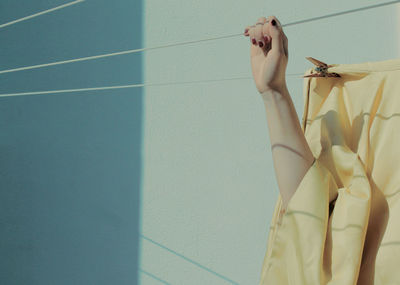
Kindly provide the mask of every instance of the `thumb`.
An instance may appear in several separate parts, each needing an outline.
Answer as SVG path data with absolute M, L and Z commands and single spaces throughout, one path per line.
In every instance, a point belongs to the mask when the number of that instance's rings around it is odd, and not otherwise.
M 269 20 L 270 30 L 270 34 L 272 39 L 272 43 L 271 44 L 272 50 L 279 51 L 279 52 L 284 54 L 283 36 L 282 29 L 282 28 L 279 21 L 275 18 L 277 17 L 271 17 Z M 275 26 L 274 24 L 275 22 Z

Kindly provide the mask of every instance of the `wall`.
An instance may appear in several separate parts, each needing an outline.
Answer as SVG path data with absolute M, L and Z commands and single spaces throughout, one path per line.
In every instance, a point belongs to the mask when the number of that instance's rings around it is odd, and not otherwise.
M 14 96 L 0 97 L 0 256 L 0 284 L 15 285 L 136 284 L 137 276 L 139 243 L 138 230 L 140 219 L 139 205 L 141 165 L 142 123 L 142 88 L 41 94 L 26 96 Z M 0 28 L 0 70 L 4 70 L 107 53 L 142 47 L 142 7 L 140 2 L 124 0 L 115 1 L 89 0 Z M 7 93 L 85 88 L 137 83 L 142 81 L 142 54 L 132 54 L 0 74 L 0 94 Z M 1 0 L 0 5 L 0 23 L 5 23 L 68 3 L 68 1 L 50 0 Z
M 145 53 L 145 83 L 203 81 L 198 82 L 145 87 L 144 180 L 142 202 L 142 232 L 147 239 L 142 239 L 141 267 L 154 275 L 141 274 L 142 284 L 224 284 L 258 284 L 265 252 L 269 224 L 278 192 L 274 170 L 264 106 L 252 79 L 249 56 L 250 38 L 239 35 L 226 38 L 150 50 Z M 276 15 L 282 24 L 377 4 L 382 1 L 262 1 L 241 2 L 223 1 L 145 1 L 145 35 L 144 46 L 150 47 L 198 40 L 243 33 L 245 26 L 254 24 L 260 16 Z M 289 40 L 289 62 L 286 74 L 303 74 L 305 70 L 314 66 L 304 58 L 309 55 L 328 63 L 354 63 L 383 60 L 398 57 L 397 4 L 285 27 L 283 28 Z M 303 79 L 298 76 L 287 76 L 288 87 L 300 119 L 303 111 Z
M 276 15 L 283 24 L 371 5 L 382 1 L 292 1 L 270 2 L 166 1 L 88 0 L 7 26 L 1 25 L 70 2 L 55 0 L 2 0 L 0 4 L 0 231 L 0 284 L 185 284 L 258 284 L 273 207 L 278 196 L 264 107 L 251 76 L 249 56 L 250 40 L 241 34 L 246 26 L 255 23 L 260 16 Z M 398 57 L 398 5 L 392 5 L 284 27 L 289 40 L 288 86 L 300 119 L 302 115 L 302 95 L 303 81 L 299 75 L 312 66 L 304 57 L 311 56 L 329 63 L 353 63 L 384 60 Z M 147 48 L 191 41 L 197 42 L 119 55 L 10 72 L 11 69 L 142 48 Z M 81 90 L 87 88 L 143 83 L 147 86 L 97 90 Z M 207 41 L 201 39 L 231 36 Z

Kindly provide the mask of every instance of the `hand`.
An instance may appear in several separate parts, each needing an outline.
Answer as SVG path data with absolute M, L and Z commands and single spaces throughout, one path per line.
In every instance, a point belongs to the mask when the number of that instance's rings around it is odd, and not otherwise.
M 285 74 L 288 61 L 288 39 L 284 33 L 280 23 L 275 16 L 269 16 L 268 19 L 264 17 L 260 17 L 256 23 L 262 23 L 246 27 L 244 35 L 249 36 L 251 43 L 250 54 L 253 77 L 257 88 L 261 95 L 267 91 L 276 91 L 281 92 L 286 89 L 286 81 Z M 271 25 L 274 20 L 277 25 Z M 260 47 L 259 43 L 262 43 Z

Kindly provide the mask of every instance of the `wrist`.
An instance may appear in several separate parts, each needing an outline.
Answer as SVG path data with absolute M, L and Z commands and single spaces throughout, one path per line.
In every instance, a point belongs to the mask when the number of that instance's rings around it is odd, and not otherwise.
M 290 96 L 289 92 L 286 85 L 283 86 L 279 88 L 273 88 L 275 89 L 269 88 L 267 89 L 261 93 L 260 94 L 263 100 L 265 101 L 269 101 L 272 99 L 276 99 L 278 98 Z

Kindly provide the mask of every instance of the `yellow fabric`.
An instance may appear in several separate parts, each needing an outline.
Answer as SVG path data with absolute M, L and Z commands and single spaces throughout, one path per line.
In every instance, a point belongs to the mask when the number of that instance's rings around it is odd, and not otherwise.
M 303 178 L 288 204 L 287 210 L 283 213 L 280 193 L 276 203 L 268 235 L 267 248 L 262 266 L 260 285 L 354 285 L 391 285 L 400 284 L 400 228 L 399 224 L 400 208 L 400 59 L 350 64 L 335 64 L 327 71 L 339 73 L 341 77 L 304 78 L 303 98 L 304 102 L 302 129 L 316 159 Z M 309 68 L 303 75 L 309 75 L 313 68 Z

